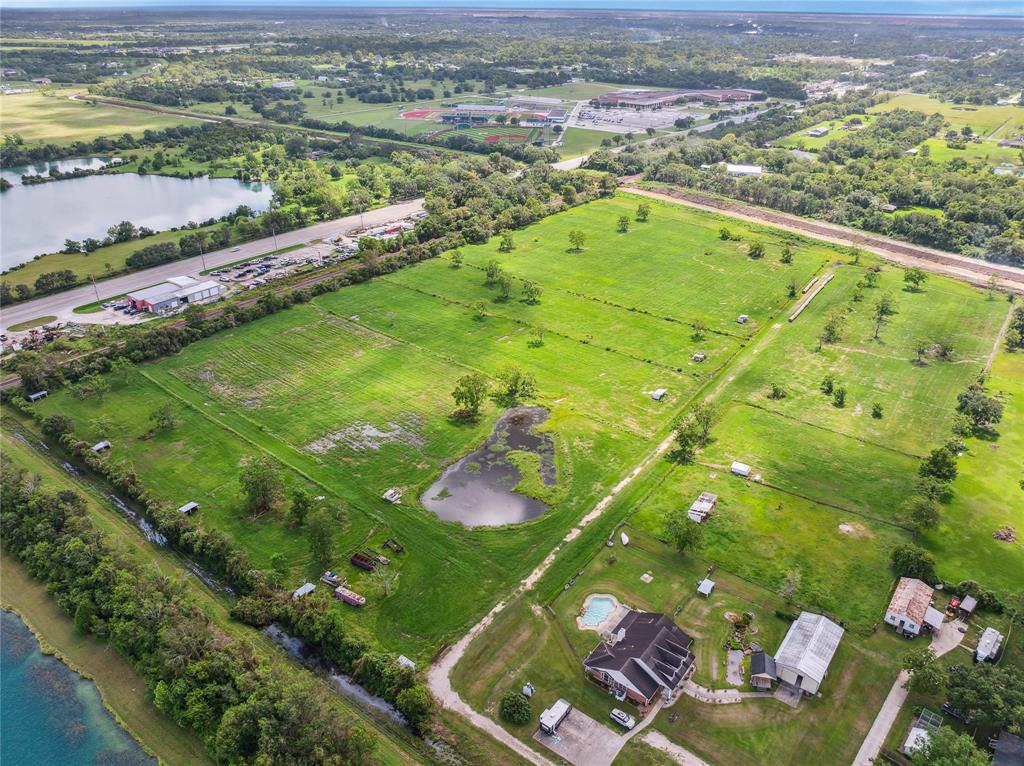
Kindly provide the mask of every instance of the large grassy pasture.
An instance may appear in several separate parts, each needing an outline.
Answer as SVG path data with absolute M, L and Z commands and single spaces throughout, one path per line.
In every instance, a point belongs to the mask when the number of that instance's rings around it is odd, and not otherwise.
M 1005 137 L 1006 130 L 1011 133 L 1024 131 L 1024 108 L 1013 106 L 974 105 L 943 102 L 925 95 L 915 94 L 900 94 L 885 102 L 869 109 L 870 113 L 880 113 L 900 108 L 923 113 L 929 115 L 936 113 L 941 114 L 950 124 L 952 128 L 958 130 L 966 126 L 972 127 L 974 131 L 983 137 Z
M 738 350 L 747 331 L 728 318 L 742 309 L 763 324 L 782 306 L 790 273 L 803 280 L 823 263 L 827 250 L 807 245 L 788 268 L 771 258 L 752 262 L 736 243 L 719 240 L 714 222 L 680 208 L 657 205 L 651 221 L 626 235 L 615 233 L 614 220 L 635 210 L 635 197 L 594 202 L 584 209 L 557 215 L 517 235 L 522 244 L 502 259 L 509 271 L 545 287 L 539 305 L 522 303 L 517 285 L 512 300 L 496 303 L 480 267 L 497 254 L 496 243 L 465 248 L 466 266 L 454 270 L 444 258 L 333 294 L 191 346 L 179 356 L 141 367 L 102 400 L 78 400 L 64 392 L 40 404 L 41 411 L 70 413 L 84 439 L 112 438 L 115 460 L 128 459 L 157 496 L 172 504 L 198 500 L 202 518 L 245 546 L 260 566 L 268 566 L 271 553 L 284 552 L 295 579 L 315 574 L 303 533 L 285 524 L 282 514 L 253 520 L 242 513 L 237 474 L 244 461 L 264 452 L 281 461 L 290 487 L 306 485 L 338 519 L 337 547 L 342 553 L 395 535 L 410 551 L 395 563 L 402 571 L 398 592 L 386 599 L 374 598 L 361 620 L 403 651 L 430 656 L 438 641 L 457 632 L 548 550 L 549 544 L 643 456 L 649 440 L 661 438 L 681 406 Z M 492 376 L 507 363 L 522 366 L 537 377 L 541 400 L 553 413 L 544 427 L 554 435 L 564 499 L 543 517 L 516 530 L 470 530 L 442 522 L 418 507 L 417 497 L 446 465 L 484 440 L 500 410 L 490 402 L 477 425 L 452 420 L 450 392 L 459 376 L 476 369 Z M 150 434 L 149 414 L 163 401 L 173 402 L 181 421 L 172 431 Z M 591 236 L 583 253 L 567 253 L 567 231 L 576 227 L 587 229 Z M 395 434 L 395 439 L 368 446 L 357 435 L 370 427 Z M 405 486 L 407 499 L 397 508 L 379 500 L 384 489 Z M 636 265 L 635 278 L 615 285 L 608 270 Z M 713 329 L 697 342 L 688 320 L 703 316 Z M 679 273 L 691 261 L 704 261 L 693 284 Z M 650 280 L 681 287 L 674 296 L 663 287 L 659 306 Z M 532 343 L 531 327 L 540 324 L 549 329 L 541 346 Z M 659 386 L 670 390 L 664 402 L 653 402 L 648 393 Z M 713 281 L 723 308 L 703 300 Z M 471 303 L 488 300 L 488 315 L 480 320 Z M 688 360 L 696 348 L 710 355 L 702 366 Z M 750 281 L 756 285 L 754 300 L 739 295 Z M 372 587 L 352 571 L 355 587 Z
M 904 289 L 902 269 L 882 264 L 877 288 L 857 287 L 877 262 L 785 233 L 657 201 L 647 223 L 633 220 L 639 197 L 623 194 L 549 217 L 513 235 L 514 250 L 500 254 L 497 240 L 462 248 L 461 268 L 448 255 L 337 292 L 194 344 L 177 356 L 141 366 L 119 380 L 102 400 L 74 398 L 66 389 L 35 405 L 42 414 L 68 413 L 83 438 L 113 440 L 113 460 L 129 459 L 153 494 L 169 503 L 200 502 L 199 518 L 245 546 L 260 567 L 276 552 L 286 554 L 290 582 L 317 575 L 305 536 L 278 512 L 254 519 L 242 512 L 237 474 L 244 461 L 264 453 L 280 462 L 288 487 L 306 486 L 336 518 L 337 565 L 370 600 L 364 611 L 335 606 L 388 645 L 422 661 L 463 632 L 545 556 L 557 540 L 648 455 L 694 398 L 712 398 L 721 416 L 693 465 L 657 460 L 564 549 L 535 590 L 515 602 L 477 639 L 455 674 L 465 699 L 489 714 L 504 688 L 532 679 L 542 697 L 564 696 L 601 719 L 610 698 L 582 680 L 578 664 L 594 637 L 575 630 L 574 616 L 587 592 L 609 592 L 643 608 L 666 610 L 700 640 L 698 679 L 720 687 L 724 610 L 754 611 L 766 644 L 775 645 L 786 627 L 775 615 L 783 582 L 794 582 L 797 605 L 834 614 L 849 630 L 820 700 L 806 700 L 796 712 L 768 700 L 714 708 L 681 699 L 679 724 L 659 719 L 657 727 L 714 763 L 760 764 L 770 751 L 791 762 L 809 746 L 847 764 L 895 675 L 901 644 L 885 631 L 873 633 L 893 583 L 890 549 L 913 538 L 900 514 L 922 456 L 948 439 L 957 395 L 979 374 L 993 350 L 1008 304 L 974 287 L 932 275 L 918 293 Z M 435 519 L 417 500 L 443 468 L 482 443 L 505 406 L 489 400 L 476 424 L 453 419 L 450 392 L 460 376 L 476 370 L 493 379 L 509 363 L 534 374 L 554 445 L 559 485 L 550 511 L 516 527 L 471 530 Z M 1021 356 L 997 355 L 991 384 L 1008 408 L 998 435 L 971 441 L 940 529 L 917 540 L 935 555 L 940 576 L 972 579 L 999 591 L 1019 587 L 1023 548 L 991 540 L 995 527 L 1024 524 L 1018 509 L 1024 417 Z M 681 557 L 661 545 L 666 513 L 688 505 L 704 489 L 720 496 L 699 554 Z M 345 559 L 357 547 L 378 547 L 389 536 L 405 544 L 397 588 L 387 599 Z M 796 321 L 789 323 L 788 287 L 830 272 L 834 277 Z M 617 564 L 600 548 L 617 523 L 627 518 L 638 545 L 616 550 Z M 709 602 L 693 599 L 693 584 L 708 563 L 716 563 L 721 591 Z M 485 284 L 485 266 L 494 259 L 515 279 L 507 300 Z M 181 419 L 173 430 L 151 433 L 148 415 L 169 400 Z M 897 309 L 874 338 L 873 305 L 888 292 Z M 841 310 L 845 317 L 838 342 L 818 341 L 827 317 Z M 827 372 L 847 391 L 841 408 L 819 387 Z M 727 471 L 733 459 L 752 464 L 761 481 L 743 481 Z M 393 485 L 406 489 L 402 505 L 386 504 L 379 495 Z M 524 301 L 523 280 L 544 288 L 538 303 Z M 572 229 L 588 235 L 581 252 L 569 249 Z M 746 255 L 753 240 L 767 247 L 761 260 Z M 793 247 L 793 264 L 779 260 L 783 244 Z M 649 397 L 655 387 L 670 392 L 660 403 Z M 616 231 L 623 214 L 632 222 L 627 234 Z M 647 569 L 656 574 L 649 586 L 637 579 Z M 564 583 L 582 569 L 575 586 L 563 593 Z M 720 239 L 723 225 L 738 239 Z M 774 383 L 786 396 L 768 397 Z M 929 350 L 918 360 L 918 340 Z M 695 338 L 697 320 L 708 328 Z
M 864 127 L 870 125 L 874 118 L 870 115 L 860 114 L 845 117 L 819 123 L 808 128 L 803 128 L 772 143 L 776 146 L 790 148 L 798 148 L 810 151 L 817 151 L 830 142 L 852 135 L 855 131 L 844 129 L 843 125 L 855 116 L 860 118 Z M 829 132 L 826 136 L 815 137 L 806 135 L 809 131 L 818 128 L 829 128 Z
M 0 129 L 5 134 L 18 134 L 28 143 L 55 143 L 60 144 L 89 140 L 102 136 L 117 136 L 127 133 L 139 134 L 148 129 L 156 130 L 183 124 L 193 124 L 194 120 L 149 112 L 70 100 L 63 94 L 32 93 L 0 96 Z

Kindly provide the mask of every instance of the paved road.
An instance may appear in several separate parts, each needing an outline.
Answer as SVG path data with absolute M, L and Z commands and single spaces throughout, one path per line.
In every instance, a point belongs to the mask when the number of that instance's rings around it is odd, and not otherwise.
M 906 671 L 901 671 L 884 702 L 860 748 L 853 762 L 853 766 L 870 766 L 878 755 L 908 695 L 908 691 L 905 687 L 911 675 Z M 959 629 L 965 625 L 960 619 L 944 624 L 937 635 L 933 637 L 930 645 L 936 656 L 942 656 L 958 646 L 965 636 Z
M 5 332 L 12 325 L 50 315 L 56 316 L 59 321 L 80 321 L 89 317 L 73 314 L 73 308 L 97 301 L 97 292 L 102 300 L 155 284 L 172 277 L 184 275 L 197 276 L 199 271 L 216 267 L 246 258 L 256 257 L 275 249 L 347 233 L 364 225 L 368 227 L 377 226 L 404 218 L 423 209 L 423 199 L 419 198 L 356 215 L 319 223 L 305 228 L 279 234 L 276 238 L 269 237 L 240 245 L 237 251 L 229 248 L 159 266 L 96 283 L 95 289 L 92 284 L 4 308 L 0 323 Z

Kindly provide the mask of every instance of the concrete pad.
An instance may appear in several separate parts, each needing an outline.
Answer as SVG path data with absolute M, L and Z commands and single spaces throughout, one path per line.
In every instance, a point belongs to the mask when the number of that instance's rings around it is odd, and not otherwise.
M 546 734 L 539 729 L 533 734 L 533 739 L 576 766 L 599 766 L 612 763 L 624 743 L 622 734 L 607 727 L 574 707 L 553 736 Z
M 727 659 L 726 682 L 731 685 L 738 686 L 743 685 L 743 660 L 744 654 L 742 650 L 729 650 L 727 654 Z

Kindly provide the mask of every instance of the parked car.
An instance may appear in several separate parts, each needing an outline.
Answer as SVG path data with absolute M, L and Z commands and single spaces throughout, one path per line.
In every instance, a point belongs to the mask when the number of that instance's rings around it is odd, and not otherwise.
M 610 715 L 611 719 L 628 730 L 633 729 L 636 724 L 635 718 L 618 709 L 613 709 Z
M 956 709 L 948 703 L 943 703 L 941 706 L 942 711 L 946 714 L 954 718 L 958 719 L 963 720 L 963 715 Z

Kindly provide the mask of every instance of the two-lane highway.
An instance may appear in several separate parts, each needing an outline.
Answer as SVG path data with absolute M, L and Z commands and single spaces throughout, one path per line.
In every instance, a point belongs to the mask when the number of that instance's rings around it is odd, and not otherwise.
M 347 233 L 362 226 L 374 227 L 400 220 L 423 210 L 423 199 L 419 198 L 377 209 L 361 214 L 319 223 L 304 228 L 249 242 L 235 248 L 229 248 L 151 268 L 88 285 L 7 307 L 0 313 L 0 324 L 5 332 L 13 325 L 52 315 L 62 322 L 88 320 L 87 316 L 73 314 L 74 308 L 97 301 L 97 294 L 103 300 L 159 283 L 169 278 L 182 275 L 197 276 L 201 270 L 212 269 L 248 258 L 254 258 L 277 249 Z

